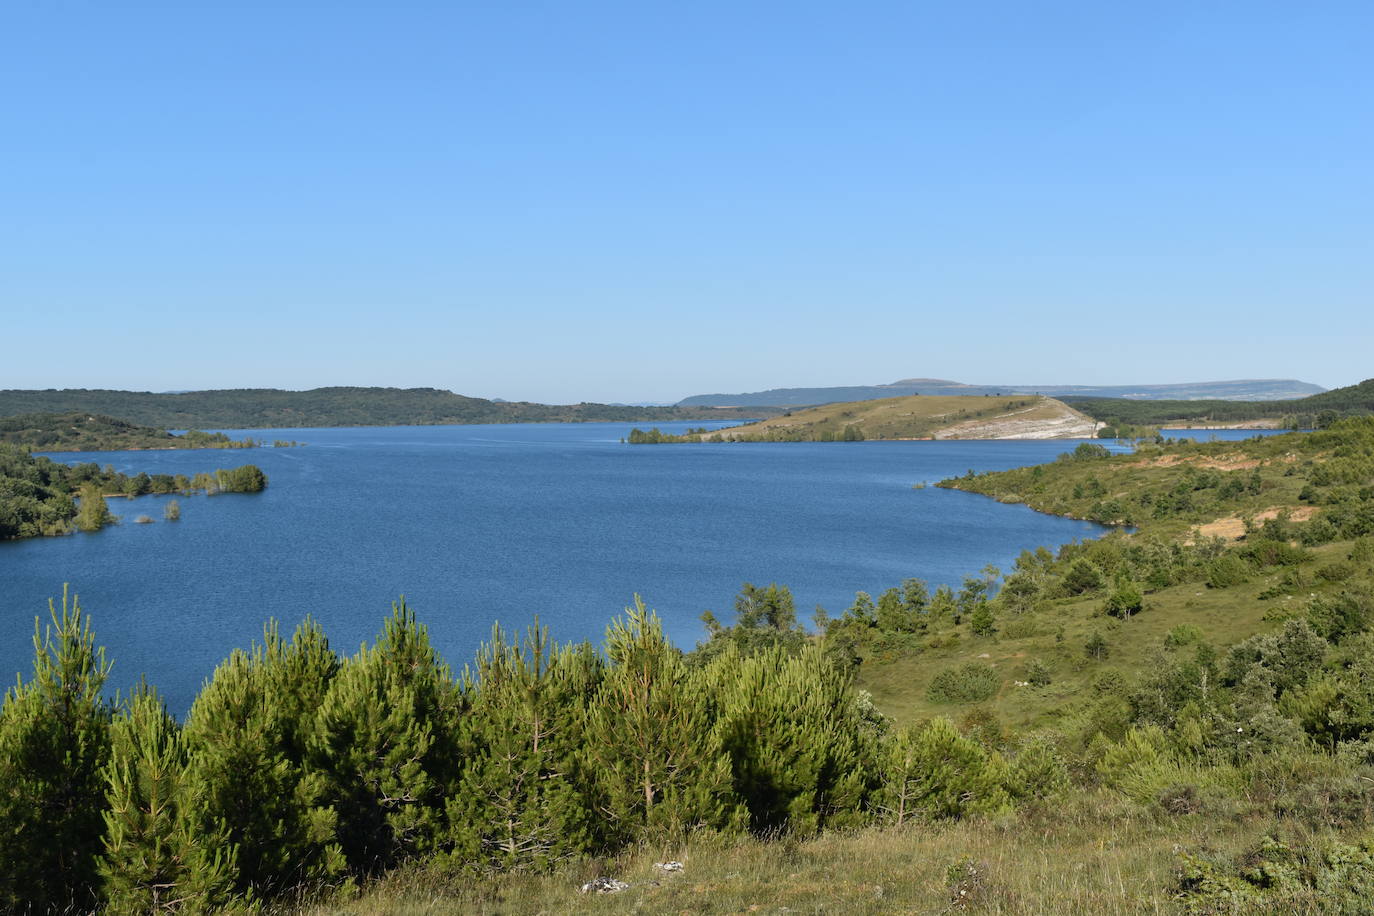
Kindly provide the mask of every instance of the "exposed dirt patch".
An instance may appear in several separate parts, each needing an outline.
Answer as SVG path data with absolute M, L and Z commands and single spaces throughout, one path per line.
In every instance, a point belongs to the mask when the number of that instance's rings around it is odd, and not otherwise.
M 1240 456 L 1230 457 L 1190 457 L 1175 455 L 1166 455 L 1156 458 L 1144 460 L 1139 463 L 1145 467 L 1170 467 L 1187 464 L 1202 468 L 1228 471 L 1252 469 L 1260 466 L 1263 462 L 1257 459 L 1245 458 Z
M 1237 540 L 1245 535 L 1245 521 L 1239 517 L 1226 517 L 1200 526 L 1196 529 L 1195 536 L 1201 538 L 1220 537 L 1231 540 Z M 1314 517 L 1319 509 L 1309 506 L 1288 508 L 1289 518 L 1294 522 L 1306 521 Z M 1254 521 L 1261 522 L 1277 518 L 1284 507 L 1272 507 L 1254 515 Z

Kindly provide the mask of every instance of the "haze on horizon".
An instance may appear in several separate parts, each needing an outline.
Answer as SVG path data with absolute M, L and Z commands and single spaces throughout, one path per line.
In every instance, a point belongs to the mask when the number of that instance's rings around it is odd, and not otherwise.
M 999 2 L 952 7 L 918 4 L 697 4 L 685 9 L 602 2 L 561 9 L 362 3 L 290 8 L 11 4 L 2 12 L 6 168 L 0 172 L 0 294 L 6 329 L 0 388 L 98 387 L 143 390 L 344 385 L 430 386 L 505 400 L 670 402 L 698 393 L 885 383 L 917 376 L 990 384 L 1146 384 L 1286 376 L 1336 388 L 1374 375 L 1374 160 L 1374 6 L 1362 2 L 1121 5 Z

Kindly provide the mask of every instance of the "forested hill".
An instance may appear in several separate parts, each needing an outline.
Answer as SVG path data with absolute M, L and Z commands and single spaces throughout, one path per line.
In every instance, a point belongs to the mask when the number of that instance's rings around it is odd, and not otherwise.
M 1359 383 L 1299 399 L 1246 402 L 1219 400 L 1169 400 L 1143 401 L 1114 398 L 1065 398 L 1073 407 L 1111 425 L 1158 426 L 1176 423 L 1240 423 L 1272 420 L 1279 427 L 1308 428 L 1327 425 L 1342 417 L 1374 414 L 1374 378 Z
M 623 406 L 598 404 L 547 405 L 524 402 L 498 402 L 431 388 L 400 389 L 396 388 L 332 387 L 301 391 L 273 389 L 239 389 L 162 393 L 94 389 L 0 390 L 0 417 L 25 414 L 85 412 L 119 417 L 136 424 L 171 429 L 424 425 L 561 421 L 662 422 L 682 420 L 750 418 L 773 415 L 777 410 Z
M 174 435 L 163 429 L 135 424 L 109 416 L 76 412 L 65 414 L 27 414 L 0 418 L 0 443 L 24 446 L 43 452 L 143 449 L 250 448 L 255 444 L 252 440 L 235 441 L 221 433 L 206 433 L 191 429 L 186 435 Z

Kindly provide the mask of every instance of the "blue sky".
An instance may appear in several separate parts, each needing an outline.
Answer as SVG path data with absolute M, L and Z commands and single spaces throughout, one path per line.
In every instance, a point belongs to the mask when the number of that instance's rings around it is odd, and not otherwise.
M 471 395 L 547 401 L 677 399 L 694 393 L 941 377 L 981 383 L 1136 383 L 1289 376 L 1337 387 L 1374 374 L 1374 3 L 486 3 L 103 3 L 9 0 L 0 7 L 0 301 L 4 313 L 0 387 L 203 388 L 347 384 L 443 387 Z

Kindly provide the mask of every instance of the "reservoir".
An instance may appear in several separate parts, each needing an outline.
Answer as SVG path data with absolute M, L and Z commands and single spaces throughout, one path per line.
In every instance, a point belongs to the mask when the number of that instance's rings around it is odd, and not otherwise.
M 33 619 L 47 620 L 47 602 L 71 582 L 114 666 L 109 686 L 126 690 L 145 674 L 179 716 L 230 649 L 250 646 L 272 617 L 288 632 L 308 614 L 321 621 L 336 650 L 347 655 L 375 637 L 393 601 L 404 595 L 449 663 L 460 670 L 495 623 L 522 629 L 537 617 L 559 641 L 601 639 L 606 624 L 638 595 L 659 612 L 674 643 L 688 649 L 705 636 L 699 615 L 708 608 L 728 622 L 742 582 L 787 584 L 793 591 L 800 619 L 809 620 L 816 606 L 841 614 L 859 589 L 876 594 L 910 576 L 955 585 L 991 562 L 1007 571 L 1020 550 L 1097 536 L 1104 528 L 927 485 L 952 475 L 1047 462 L 1080 441 L 951 441 L 628 446 L 622 443 L 632 424 L 528 424 L 326 429 L 227 430 L 232 436 L 305 441 L 301 448 L 57 454 L 57 461 L 109 464 L 129 473 L 191 473 L 254 462 L 271 480 L 264 493 L 180 497 L 181 521 L 163 522 L 164 496 L 108 501 L 123 523 L 93 534 L 0 543 L 0 677 L 31 676 Z M 665 424 L 673 432 L 701 424 Z

